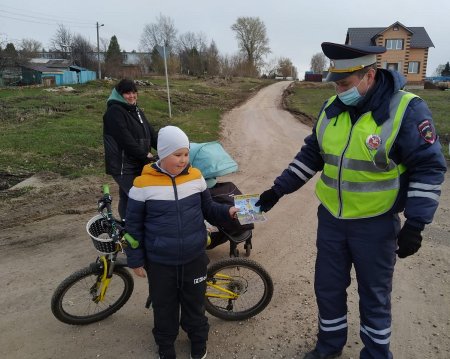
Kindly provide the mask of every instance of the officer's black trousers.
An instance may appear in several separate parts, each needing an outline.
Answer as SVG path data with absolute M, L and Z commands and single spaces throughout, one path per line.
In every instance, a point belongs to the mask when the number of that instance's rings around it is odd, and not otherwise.
M 150 263 L 148 275 L 154 315 L 154 324 L 153 333 L 156 343 L 159 347 L 160 351 L 173 347 L 174 343 L 179 331 L 179 325 L 187 333 L 192 345 L 198 347 L 206 344 L 209 328 L 208 320 L 205 314 L 205 305 L 206 277 L 207 265 L 209 261 L 206 254 L 202 254 L 192 262 L 182 265 L 176 266 L 164 265 L 156 263 Z
M 399 219 L 397 215 L 387 214 L 372 218 L 349 220 L 338 219 L 332 216 L 324 207 L 320 206 L 318 212 L 317 254 L 315 276 L 315 289 L 319 313 L 319 327 L 318 340 L 316 348 L 319 352 L 326 355 L 342 350 L 347 340 L 347 288 L 350 284 L 351 279 L 350 272 L 354 265 L 358 286 L 360 321 L 360 336 L 364 345 L 360 358 L 369 359 L 387 359 L 392 358 L 389 348 L 391 333 L 391 297 L 393 273 L 396 259 L 395 251 L 397 247 L 396 236 L 399 229 Z

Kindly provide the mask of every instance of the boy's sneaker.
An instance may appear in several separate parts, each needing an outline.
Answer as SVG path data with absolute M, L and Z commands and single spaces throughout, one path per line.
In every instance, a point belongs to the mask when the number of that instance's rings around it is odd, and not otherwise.
M 207 356 L 207 349 L 205 348 L 202 352 L 196 353 L 191 353 L 190 359 L 205 359 Z
M 205 359 L 207 355 L 206 343 L 192 343 L 191 346 L 191 352 L 190 359 Z
M 159 359 L 176 359 L 176 355 L 170 355 L 170 354 L 168 355 L 163 353 L 159 353 Z
M 175 349 L 172 345 L 172 347 L 169 347 L 159 348 L 159 359 L 176 359 Z

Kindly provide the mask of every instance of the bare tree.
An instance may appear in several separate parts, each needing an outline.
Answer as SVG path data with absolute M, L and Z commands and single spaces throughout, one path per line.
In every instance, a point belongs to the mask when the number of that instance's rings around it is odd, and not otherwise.
M 288 58 L 280 58 L 278 62 L 278 73 L 285 78 L 290 77 L 294 77 L 293 74 L 293 69 L 294 67 L 291 60 Z
M 438 65 L 433 74 L 435 76 L 441 76 L 442 71 L 444 70 L 444 66 L 446 65 L 443 64 L 439 64 L 441 65 Z
M 72 52 L 72 58 L 74 63 L 80 66 L 92 69 L 96 69 L 96 62 L 92 55 L 94 51 L 94 46 L 85 38 L 82 35 L 78 34 L 73 37 L 73 39 L 71 48 Z
M 206 48 L 207 50 L 206 41 L 206 36 L 202 33 L 196 34 L 192 32 L 188 32 L 179 36 L 177 43 L 177 50 L 181 66 L 181 72 L 193 75 L 199 75 L 203 74 L 206 70 Z
M 42 43 L 36 40 L 29 38 L 25 38 L 20 41 L 20 54 L 23 59 L 29 59 L 37 56 L 37 54 L 42 48 Z
M 220 74 L 226 78 L 229 78 L 233 76 L 243 76 L 242 74 L 244 70 L 247 63 L 246 60 L 241 53 L 235 55 L 229 56 L 230 55 L 219 56 Z
M 259 67 L 262 65 L 262 60 L 264 56 L 271 52 L 271 51 L 268 45 L 269 41 L 266 32 L 265 24 L 257 17 L 239 17 L 236 22 L 230 27 L 235 33 L 238 44 L 240 50 L 246 57 L 248 67 L 253 69 L 257 72 Z
M 187 32 L 183 34 L 182 34 L 178 37 L 177 46 L 178 50 L 181 51 L 186 50 L 190 50 L 195 47 L 196 48 L 200 50 L 201 49 L 206 47 L 206 35 L 202 33 L 201 32 L 196 34 L 192 32 Z
M 212 40 L 207 50 L 206 61 L 207 61 L 206 70 L 208 74 L 208 75 L 213 76 L 218 75 L 220 69 L 219 52 L 214 40 Z
M 107 50 L 109 45 L 110 40 L 106 39 L 108 38 L 102 38 L 102 36 L 99 40 L 100 53 L 101 52 L 106 53 Z
M 324 54 L 320 52 L 321 53 L 317 53 L 312 56 L 310 66 L 313 73 L 320 73 L 320 74 L 326 69 L 328 62 L 327 58 Z
M 145 25 L 140 41 L 140 45 L 143 50 L 148 52 L 152 52 L 155 46 L 161 46 L 165 45 L 171 48 L 175 45 L 176 41 L 176 37 L 177 31 L 174 25 L 174 21 L 169 17 L 160 14 L 155 23 Z
M 263 63 L 261 70 L 262 74 L 263 77 L 270 78 L 275 78 L 276 72 L 277 74 L 278 64 L 278 60 L 275 58 L 271 58 Z
M 249 70 L 249 66 L 246 57 L 242 53 L 238 53 L 231 56 L 223 56 L 219 57 L 220 61 L 220 72 L 223 76 L 228 77 L 237 76 L 239 77 L 248 76 Z
M 51 45 L 51 50 L 60 52 L 62 57 L 69 58 L 70 56 L 69 52 L 72 45 L 74 35 L 72 34 L 70 30 L 66 28 L 63 24 L 59 24 L 57 30 L 50 43 Z

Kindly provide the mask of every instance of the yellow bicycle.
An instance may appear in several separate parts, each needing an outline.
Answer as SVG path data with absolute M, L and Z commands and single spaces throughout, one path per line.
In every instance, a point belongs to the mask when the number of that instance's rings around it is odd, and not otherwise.
M 96 260 L 88 266 L 75 272 L 61 282 L 54 292 L 51 302 L 51 310 L 55 317 L 62 322 L 74 325 L 83 325 L 93 323 L 105 319 L 120 309 L 129 300 L 134 288 L 134 280 L 127 268 L 126 258 L 122 255 L 124 246 L 130 245 L 133 249 L 139 245 L 125 230 L 122 222 L 114 218 L 111 208 L 112 199 L 107 185 L 103 185 L 103 196 L 98 202 L 98 215 L 89 220 L 86 226 L 87 231 L 99 255 Z M 242 320 L 250 318 L 264 310 L 271 300 L 273 293 L 273 282 L 267 271 L 259 264 L 252 260 L 237 257 L 217 261 L 208 267 L 207 274 L 207 289 L 205 297 L 205 308 L 212 315 L 225 320 Z

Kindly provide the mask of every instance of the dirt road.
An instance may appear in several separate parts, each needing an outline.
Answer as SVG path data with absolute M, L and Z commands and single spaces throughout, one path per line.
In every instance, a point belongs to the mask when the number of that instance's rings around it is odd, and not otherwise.
M 1 260 L 0 295 L 0 358 L 156 358 L 156 349 L 151 336 L 152 312 L 145 309 L 146 281 L 137 279 L 134 293 L 127 305 L 116 314 L 100 323 L 82 327 L 67 326 L 54 319 L 50 311 L 50 300 L 53 290 L 63 278 L 95 258 L 95 252 L 84 230 L 85 222 L 95 214 L 95 201 L 99 194 L 100 185 L 109 179 L 105 177 L 68 181 L 51 174 L 43 174 L 29 180 L 33 188 L 26 197 L 1 200 L 0 224 L 4 229 L 0 235 Z M 210 316 L 209 358 L 299 358 L 315 344 L 317 314 L 313 290 L 317 201 L 313 193 L 314 180 L 301 190 L 285 198 L 267 215 L 269 221 L 256 225 L 251 258 L 263 264 L 273 277 L 275 288 L 273 300 L 266 310 L 256 317 L 244 322 L 225 322 Z M 442 359 L 450 357 L 450 288 L 449 281 L 450 247 L 450 185 L 448 179 L 444 186 L 441 204 L 434 223 L 426 230 L 424 245 L 417 255 L 397 262 L 393 296 L 393 320 L 392 350 L 395 358 L 413 359 L 418 358 Z M 234 181 L 244 193 L 260 192 L 267 188 L 293 157 L 310 129 L 279 107 L 282 91 L 289 83 L 280 82 L 262 90 L 248 102 L 227 114 L 223 120 L 223 144 L 240 165 L 239 172 L 222 179 Z M 357 358 L 362 343 L 359 338 L 358 299 L 354 282 L 349 289 L 349 339 L 342 358 Z M 179 358 L 188 358 L 188 338 L 181 332 L 176 344 Z M 212 261 L 227 256 L 228 247 L 224 245 L 209 252 Z

